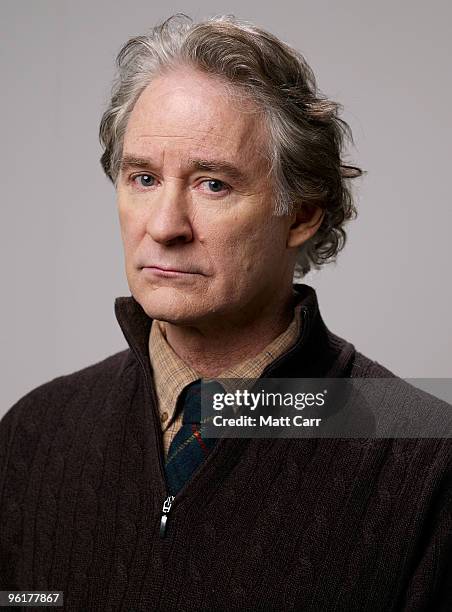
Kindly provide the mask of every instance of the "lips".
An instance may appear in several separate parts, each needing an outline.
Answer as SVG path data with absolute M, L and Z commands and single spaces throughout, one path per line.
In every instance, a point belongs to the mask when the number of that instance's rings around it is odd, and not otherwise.
M 165 272 L 169 272 L 188 273 L 193 273 L 192 271 L 177 269 L 179 268 L 177 268 L 158 266 L 152 265 L 154 266 L 144 266 L 144 268 L 158 270 Z

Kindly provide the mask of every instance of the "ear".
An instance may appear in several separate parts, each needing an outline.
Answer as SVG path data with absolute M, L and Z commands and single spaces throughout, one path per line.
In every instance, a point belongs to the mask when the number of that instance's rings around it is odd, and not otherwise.
M 299 210 L 293 213 L 292 216 L 293 221 L 288 230 L 287 243 L 287 247 L 291 248 L 300 246 L 314 235 L 319 228 L 323 220 L 326 211 L 312 204 L 302 204 Z

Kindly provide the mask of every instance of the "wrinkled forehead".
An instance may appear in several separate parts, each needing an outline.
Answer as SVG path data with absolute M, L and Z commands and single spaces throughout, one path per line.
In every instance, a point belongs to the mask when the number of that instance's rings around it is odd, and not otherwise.
M 146 87 L 139 97 L 129 117 L 124 138 L 123 153 L 160 158 L 159 163 L 167 156 L 183 160 L 212 157 L 226 159 L 232 163 L 252 166 L 268 165 L 268 131 L 263 111 L 251 100 L 227 86 L 217 78 L 211 77 L 190 69 L 180 70 L 159 77 Z

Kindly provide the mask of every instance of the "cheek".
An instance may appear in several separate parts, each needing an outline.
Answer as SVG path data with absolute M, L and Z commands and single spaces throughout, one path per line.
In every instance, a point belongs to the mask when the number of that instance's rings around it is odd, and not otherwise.
M 268 251 L 270 246 L 279 245 L 280 233 L 280 229 L 279 224 L 275 223 L 273 219 L 251 217 L 244 220 L 237 216 L 229 226 L 230 230 L 223 237 L 220 232 L 218 238 L 218 242 L 225 241 L 229 248 L 236 249 L 237 253 L 242 256 L 252 256 L 264 251 Z
M 245 228 L 240 226 L 237 220 L 229 220 L 226 223 L 209 227 L 203 234 L 205 238 L 200 236 L 200 242 L 209 245 L 208 249 L 211 255 L 217 260 L 227 260 L 232 261 L 241 259 L 247 250 L 249 243 L 249 233 Z
M 259 266 L 264 248 L 262 241 L 262 235 L 256 226 L 256 221 L 243 219 L 238 216 L 229 219 L 221 224 L 215 224 L 203 233 L 206 238 L 205 243 L 208 247 L 208 252 L 216 270 L 220 273 L 222 277 L 235 285 L 247 284 L 250 273 L 253 277 Z
M 121 234 L 124 246 L 126 249 L 132 247 L 140 241 L 141 235 L 145 233 L 145 225 L 143 220 L 129 208 L 123 206 L 119 206 L 118 211 Z

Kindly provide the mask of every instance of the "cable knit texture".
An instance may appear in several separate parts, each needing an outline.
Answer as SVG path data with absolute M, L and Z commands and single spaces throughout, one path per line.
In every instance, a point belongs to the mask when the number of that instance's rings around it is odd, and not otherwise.
M 0 590 L 63 590 L 67 611 L 164 611 L 285 610 L 368 612 L 452 610 L 451 443 L 449 439 L 221 439 L 204 462 L 176 496 L 170 511 L 165 538 L 158 536 L 165 491 L 162 440 L 147 349 L 151 321 L 132 297 L 116 299 L 116 314 L 130 348 L 78 372 L 52 380 L 27 394 L 9 410 L 0 423 Z M 320 315 L 314 290 L 304 284 L 294 288 L 303 294 L 303 326 L 296 345 L 264 370 L 263 377 L 390 377 L 394 374 L 357 352 L 352 345 L 328 331 Z M 407 384 L 393 401 L 431 401 Z

